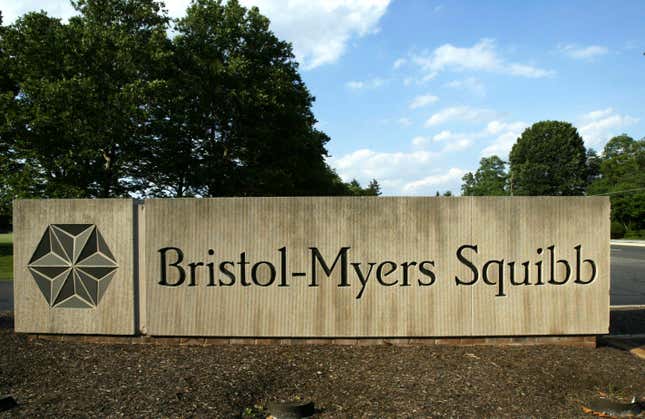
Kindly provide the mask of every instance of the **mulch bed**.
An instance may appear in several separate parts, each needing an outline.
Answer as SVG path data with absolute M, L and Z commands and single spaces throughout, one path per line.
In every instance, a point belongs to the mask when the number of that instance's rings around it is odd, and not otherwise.
M 223 417 L 247 415 L 260 417 L 268 401 L 314 400 L 319 417 L 502 416 L 572 417 L 585 416 L 579 404 L 603 392 L 617 400 L 645 395 L 645 362 L 623 351 L 605 347 L 595 349 L 557 346 L 497 347 L 483 346 L 464 347 L 446 346 L 334 346 L 322 345 L 300 346 L 245 346 L 241 345 L 207 346 L 112 345 L 34 340 L 13 333 L 11 317 L 0 315 L 0 394 L 12 394 L 20 406 L 4 413 L 0 417 L 86 416 Z

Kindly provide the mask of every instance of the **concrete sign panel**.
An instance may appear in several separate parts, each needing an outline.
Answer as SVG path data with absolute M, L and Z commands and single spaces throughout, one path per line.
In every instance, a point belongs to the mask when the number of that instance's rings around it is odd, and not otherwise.
M 135 327 L 133 202 L 127 199 L 108 200 L 23 200 L 14 202 L 14 269 L 15 327 L 17 332 L 121 335 L 134 333 Z
M 609 323 L 609 200 L 605 197 L 568 197 L 336 198 L 260 198 L 166 199 L 145 201 L 141 241 L 142 325 L 150 335 L 167 336 L 278 337 L 418 337 L 607 334 Z M 129 272 L 122 241 L 114 236 L 123 226 L 83 219 L 73 221 L 97 225 L 111 249 L 119 249 L 114 258 L 104 257 L 100 263 L 114 262 L 118 268 L 112 283 L 118 282 L 119 272 Z M 33 252 L 43 231 L 54 222 L 71 222 L 40 216 L 38 225 L 29 226 L 30 238 L 21 243 Z M 42 312 L 53 312 L 40 287 L 30 279 L 30 301 L 38 299 Z M 102 283 L 79 262 L 73 283 L 84 285 L 82 272 Z M 121 295 L 117 286 L 111 284 L 103 299 Z M 24 276 L 28 275 L 30 253 L 23 253 Z M 19 228 L 25 229 L 24 214 L 19 217 Z M 78 297 L 93 305 L 96 299 Z M 48 275 L 57 284 L 64 280 Z M 76 310 L 80 317 L 87 310 Z

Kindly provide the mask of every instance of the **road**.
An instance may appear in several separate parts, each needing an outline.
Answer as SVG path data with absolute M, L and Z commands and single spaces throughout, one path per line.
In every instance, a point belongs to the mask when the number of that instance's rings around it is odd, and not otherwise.
M 13 281 L 0 281 L 0 311 L 8 311 L 13 310 Z
M 610 301 L 611 305 L 645 305 L 645 247 L 612 245 L 611 250 L 611 296 Z M 0 281 L 0 311 L 8 311 L 13 309 L 13 290 L 11 281 Z
M 645 247 L 612 245 L 611 248 L 611 296 L 610 300 L 612 305 L 645 305 Z

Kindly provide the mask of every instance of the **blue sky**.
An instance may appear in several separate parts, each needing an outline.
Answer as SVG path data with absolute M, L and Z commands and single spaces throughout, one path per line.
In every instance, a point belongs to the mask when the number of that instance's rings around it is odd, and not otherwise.
M 356 178 L 364 184 L 372 178 L 378 179 L 386 195 L 424 195 L 447 190 L 459 193 L 463 173 L 477 169 L 479 158 L 496 153 L 504 159 L 523 128 L 544 118 L 573 122 L 588 145 L 600 151 L 610 137 L 624 132 L 635 138 L 645 137 L 645 24 L 645 5 L 642 1 L 581 1 L 499 2 L 403 0 L 240 0 L 244 5 L 257 5 L 272 21 L 272 28 L 280 37 L 293 43 L 304 80 L 317 100 L 313 108 L 321 129 L 331 137 L 329 162 L 345 180 Z M 67 18 L 74 12 L 65 0 L 0 1 L 6 22 L 29 10 L 45 9 L 52 15 Z M 175 17 L 182 15 L 188 0 L 167 0 L 168 12 Z

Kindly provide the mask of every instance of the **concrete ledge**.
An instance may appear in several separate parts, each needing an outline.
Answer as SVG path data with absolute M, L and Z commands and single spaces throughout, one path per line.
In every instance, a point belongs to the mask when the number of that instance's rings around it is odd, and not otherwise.
M 127 345 L 172 345 L 195 346 L 230 345 L 333 345 L 356 346 L 375 345 L 413 346 L 449 345 L 454 346 L 477 346 L 481 345 L 502 346 L 552 345 L 573 346 L 595 348 L 597 344 L 597 335 L 553 336 L 470 337 L 416 338 L 236 338 L 166 337 L 134 336 L 135 337 L 119 336 L 56 335 L 46 334 L 32 334 L 27 336 L 29 341 L 42 340 L 61 342 Z

